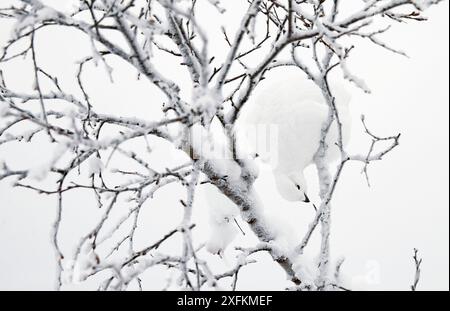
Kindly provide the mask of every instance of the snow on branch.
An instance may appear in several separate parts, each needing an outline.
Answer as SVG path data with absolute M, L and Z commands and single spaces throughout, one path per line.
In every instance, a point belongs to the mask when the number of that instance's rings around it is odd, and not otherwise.
M 30 144 L 44 137 L 55 151 L 43 166 L 31 168 L 17 168 L 4 161 L 0 162 L 0 180 L 9 180 L 13 186 L 34 190 L 41 194 L 57 196 L 57 211 L 52 234 L 57 264 L 57 288 L 61 289 L 67 284 L 86 281 L 96 275 L 107 275 L 98 288 L 124 290 L 134 281 L 142 289 L 141 275 L 151 267 L 162 266 L 177 273 L 178 279 L 175 283 L 179 288 L 198 290 L 221 287 L 221 279 L 231 279 L 230 289 L 237 289 L 239 271 L 255 261 L 248 258 L 257 252 L 267 252 L 285 272 L 295 289 L 344 289 L 330 273 L 330 204 L 344 166 L 349 161 L 361 161 L 368 181 L 367 167 L 371 162 L 380 160 L 398 145 L 400 135 L 384 138 L 373 135 L 364 122 L 365 130 L 372 140 L 371 150 L 361 155 L 348 155 L 342 142 L 342 126 L 334 95 L 328 85 L 330 71 L 340 70 L 343 78 L 369 93 L 369 87 L 347 62 L 357 44 L 347 45 L 353 37 L 358 37 L 395 53 L 407 55 L 382 40 L 381 36 L 390 29 L 385 23 L 425 20 L 422 11 L 441 0 L 394 0 L 358 1 L 356 12 L 341 11 L 341 0 L 314 1 L 255 0 L 246 2 L 247 8 L 237 25 L 225 25 L 214 34 L 197 13 L 198 7 L 205 4 L 221 15 L 228 13 L 228 1 L 206 0 L 191 1 L 145 0 L 138 1 L 84 0 L 69 10 L 61 11 L 38 0 L 18 0 L 14 5 L 0 8 L 0 24 L 5 19 L 15 21 L 10 38 L 0 49 L 0 146 L 7 148 L 16 143 Z M 253 184 L 258 175 L 251 160 L 240 160 L 234 151 L 234 126 L 242 109 L 270 70 L 290 65 L 304 72 L 319 88 L 329 108 L 328 118 L 322 129 L 320 147 L 315 156 L 321 187 L 321 202 L 304 238 L 294 251 L 277 246 L 277 232 L 263 213 L 264 203 L 260 201 Z M 202 254 L 203 245 L 194 240 L 192 232 L 196 227 L 192 220 L 196 189 L 204 178 L 239 207 L 240 215 L 262 244 L 252 249 L 242 249 L 235 266 L 226 272 L 215 273 Z M 114 83 L 116 59 L 133 69 L 139 79 L 145 79 L 165 97 L 163 102 L 149 104 L 159 105 L 163 118 L 149 120 L 145 116 L 134 118 L 103 113 L 90 95 L 86 69 L 91 62 L 106 69 L 106 79 Z M 142 208 L 161 189 L 171 184 L 186 188 L 186 197 L 179 200 L 184 217 L 178 226 L 137 252 L 134 242 Z M 56 29 L 73 29 L 80 33 L 91 49 L 77 64 L 74 88 L 67 88 L 68 77 L 56 77 L 45 68 L 40 56 L 45 52 L 39 48 L 40 33 L 45 29 L 50 32 Z M 93 228 L 82 237 L 70 256 L 61 246 L 60 231 L 64 217 L 66 193 L 77 191 L 91 191 L 102 214 Z M 321 228 L 321 242 L 318 274 L 314 280 L 304 280 L 296 263 L 319 224 Z M 170 144 L 184 156 L 184 163 L 161 170 L 147 159 L 154 152 L 147 141 L 155 138 Z M 32 72 L 34 80 L 32 89 L 9 87 L 7 63 L 24 62 Z M 327 151 L 326 136 L 333 123 L 338 124 L 341 160 L 336 172 L 332 174 L 324 161 Z M 166 74 L 155 56 L 161 52 L 191 78 L 190 92 L 181 92 L 184 86 Z M 218 160 L 188 137 L 200 127 L 206 144 L 232 156 Z M 166 254 L 159 247 L 179 236 L 182 241 L 180 255 Z M 217 118 L 226 133 L 225 143 L 210 134 L 210 125 Z M 216 57 L 212 37 L 225 39 L 225 57 Z M 392 144 L 385 150 L 374 153 L 375 143 L 387 141 Z M 113 220 L 111 214 L 120 209 L 127 210 L 122 218 Z M 144 145 L 145 152 L 134 152 L 129 145 Z M 115 160 L 119 157 L 129 164 L 121 166 Z M 421 261 L 417 261 L 415 257 L 418 274 Z M 149 98 L 150 90 L 140 98 Z M 109 249 L 103 246 L 114 240 Z M 412 288 L 416 288 L 418 275 Z
M 414 249 L 414 253 L 413 258 L 415 266 L 415 274 L 414 278 L 413 285 L 411 285 L 411 290 L 416 292 L 418 284 L 420 280 L 421 273 L 421 269 L 422 259 L 418 257 L 418 249 Z

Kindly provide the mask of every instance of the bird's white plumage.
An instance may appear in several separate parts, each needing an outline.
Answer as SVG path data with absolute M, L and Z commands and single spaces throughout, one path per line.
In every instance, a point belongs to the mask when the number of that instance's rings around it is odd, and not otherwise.
M 272 167 L 278 190 L 282 197 L 290 201 L 306 201 L 307 185 L 303 175 L 303 170 L 313 162 L 314 156 L 319 148 L 322 128 L 328 117 L 328 106 L 325 101 L 320 88 L 310 80 L 289 77 L 275 82 L 271 81 L 260 93 L 255 100 L 248 104 L 240 116 L 237 131 L 256 131 L 259 139 L 255 140 L 254 135 L 239 135 L 247 138 L 243 143 L 241 139 L 241 149 L 244 143 L 246 149 L 259 156 Z M 343 144 L 348 142 L 351 121 L 348 104 L 351 96 L 340 86 L 332 84 L 330 87 L 334 96 L 340 119 L 343 125 Z M 336 161 L 340 153 L 336 144 L 338 140 L 338 132 L 336 122 L 334 122 L 328 133 L 326 142 L 329 147 L 327 153 L 326 162 Z M 268 129 L 276 132 L 274 140 L 269 138 Z M 261 136 L 267 136 L 265 143 L 261 143 Z
M 244 158 L 246 153 L 257 154 L 265 162 L 271 165 L 278 191 L 283 198 L 289 201 L 306 201 L 307 185 L 303 172 L 306 167 L 313 163 L 314 157 L 319 147 L 322 128 L 328 117 L 328 107 L 318 86 L 308 80 L 289 77 L 277 81 L 269 80 L 266 85 L 252 101 L 247 104 L 239 117 L 236 127 L 238 156 Z M 204 193 L 208 206 L 210 225 L 210 232 L 205 249 L 214 254 L 224 255 L 225 248 L 234 240 L 239 231 L 234 219 L 240 215 L 237 207 L 214 187 L 206 186 Z M 343 127 L 343 143 L 346 144 L 349 138 L 350 124 L 350 117 L 348 105 L 350 97 L 344 89 L 336 85 L 331 85 L 332 91 Z M 328 134 L 326 141 L 329 147 L 326 158 L 327 163 L 334 161 L 339 157 L 339 149 L 336 145 L 338 138 L 337 125 L 333 124 Z M 228 161 L 214 158 L 214 162 L 218 168 L 230 163 Z M 230 175 L 230 168 L 223 172 Z
M 223 256 L 226 248 L 235 238 L 239 231 L 238 227 L 235 221 L 239 214 L 237 206 L 212 186 L 206 185 L 204 189 L 205 198 L 208 206 L 209 225 L 210 229 L 209 236 L 206 243 L 206 249 L 211 253 Z

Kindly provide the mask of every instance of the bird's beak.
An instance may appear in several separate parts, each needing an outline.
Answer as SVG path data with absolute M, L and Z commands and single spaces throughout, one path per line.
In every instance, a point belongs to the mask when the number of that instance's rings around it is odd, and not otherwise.
M 305 192 L 304 194 L 305 198 L 303 202 L 308 203 L 310 203 L 310 199 L 309 198 L 306 194 Z

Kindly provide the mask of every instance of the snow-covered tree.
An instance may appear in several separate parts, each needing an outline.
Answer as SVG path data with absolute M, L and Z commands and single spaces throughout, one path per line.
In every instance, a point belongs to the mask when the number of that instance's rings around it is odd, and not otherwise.
M 201 11 L 206 7 L 220 17 L 235 1 L 205 0 L 92 0 L 67 1 L 64 6 L 52 5 L 43 0 L 19 0 L 0 3 L 0 23 L 12 25 L 11 37 L 0 51 L 0 145 L 7 147 L 21 142 L 37 148 L 34 142 L 53 149 L 44 166 L 14 167 L 0 160 L 0 180 L 10 180 L 14 187 L 26 188 L 57 198 L 57 216 L 53 224 L 52 241 L 56 255 L 58 290 L 68 283 L 96 278 L 100 289 L 124 290 L 132 281 L 140 285 L 140 276 L 148 269 L 159 265 L 175 272 L 175 286 L 193 290 L 220 288 L 222 279 L 230 279 L 230 288 L 235 290 L 240 269 L 254 262 L 252 254 L 266 252 L 282 267 L 294 290 L 346 290 L 340 280 L 339 273 L 342 262 L 334 263 L 330 260 L 330 211 L 334 192 L 347 162 L 359 162 L 369 182 L 368 165 L 381 159 L 399 145 L 400 134 L 382 138 L 373 133 L 362 119 L 371 147 L 356 154 L 347 153 L 343 140 L 344 127 L 329 78 L 331 73 L 340 72 L 341 80 L 370 94 L 367 85 L 347 62 L 363 39 L 399 55 L 407 55 L 381 39 L 393 23 L 424 21 L 423 11 L 442 0 L 355 0 L 350 4 L 337 0 L 248 0 L 239 23 L 216 29 L 210 26 Z M 280 232 L 264 214 L 264 205 L 253 187 L 258 175 L 252 156 L 242 156 L 237 150 L 236 124 L 242 111 L 261 81 L 270 78 L 270 71 L 291 67 L 303 73 L 317 89 L 328 109 L 314 158 L 320 181 L 320 202 L 305 236 L 296 245 L 288 247 L 278 242 Z M 192 216 L 197 187 L 205 184 L 212 185 L 236 205 L 212 215 L 215 231 L 205 248 L 219 255 L 236 233 L 237 219 L 242 219 L 260 241 L 251 248 L 240 247 L 238 257 L 232 269 L 216 274 L 201 254 L 206 239 L 197 242 L 191 233 L 196 228 Z M 103 113 L 89 92 L 97 86 L 85 71 L 94 65 L 103 70 L 104 78 L 114 82 L 116 71 L 127 67 L 132 68 L 137 83 L 145 82 L 144 94 L 131 94 L 128 100 L 158 108 L 159 114 L 134 117 Z M 139 218 L 142 207 L 150 202 L 157 191 L 175 183 L 185 187 L 185 194 L 178 202 L 184 216 L 178 226 L 151 241 L 156 241 L 144 248 L 135 248 L 134 239 L 137 228 L 146 224 Z M 65 195 L 78 191 L 92 192 L 102 213 L 96 225 L 73 246 L 73 254 L 63 253 L 59 236 L 64 215 Z M 82 34 L 88 48 L 76 64 L 76 70 L 65 76 L 57 76 L 40 64 L 40 57 L 59 43 L 51 40 L 51 33 L 65 31 L 71 36 L 74 30 Z M 320 228 L 321 242 L 316 273 L 305 273 L 302 255 L 316 229 Z M 170 145 L 179 161 L 176 165 L 151 161 L 154 141 Z M 329 147 L 327 137 L 331 128 L 336 128 L 339 160 L 336 170 L 330 169 L 327 157 Z M 8 76 L 16 67 L 8 64 L 21 64 L 24 75 L 32 75 L 33 86 L 11 87 Z M 180 250 L 176 256 L 160 251 L 160 246 L 177 237 L 182 237 Z M 178 74 L 173 77 L 165 73 L 166 66 L 177 66 Z M 212 124 L 219 124 L 223 135 L 213 135 Z M 112 102 L 107 105 L 126 105 L 130 102 Z M 123 217 L 111 217 L 119 209 Z

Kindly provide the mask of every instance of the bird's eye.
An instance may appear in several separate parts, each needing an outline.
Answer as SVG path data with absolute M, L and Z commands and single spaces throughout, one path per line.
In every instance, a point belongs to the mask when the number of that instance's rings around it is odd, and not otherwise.
M 296 185 L 297 189 L 300 190 L 301 190 L 301 188 L 297 183 Z

